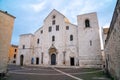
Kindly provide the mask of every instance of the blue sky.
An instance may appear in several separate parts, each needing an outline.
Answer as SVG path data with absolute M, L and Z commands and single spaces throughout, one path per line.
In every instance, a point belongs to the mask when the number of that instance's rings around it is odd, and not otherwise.
M 77 15 L 84 14 L 84 13 L 97 12 L 99 22 L 99 26 L 102 27 L 108 27 L 111 21 L 113 13 L 117 0 L 0 0 L 0 9 L 6 11 L 16 17 L 15 21 L 14 26 L 12 37 L 11 43 L 14 44 L 19 44 L 19 35 L 29 33 L 33 33 L 39 28 L 43 25 L 43 21 L 48 14 L 54 9 L 58 10 L 60 12 L 64 15 L 69 19 L 71 23 L 77 24 Z

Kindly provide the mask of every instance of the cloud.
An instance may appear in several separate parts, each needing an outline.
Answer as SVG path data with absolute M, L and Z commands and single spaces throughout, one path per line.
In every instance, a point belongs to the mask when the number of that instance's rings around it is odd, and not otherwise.
M 72 19 L 70 20 L 71 22 L 76 24 L 77 23 L 76 19 L 77 21 L 76 17 L 77 19 L 77 15 L 88 13 L 92 12 L 96 12 L 100 14 L 104 14 L 102 13 L 103 9 L 106 9 L 104 8 L 109 7 L 111 2 L 113 0 L 108 0 L 102 1 L 94 0 L 90 1 L 92 0 L 85 0 L 87 1 L 81 0 L 72 0 L 70 1 L 66 4 L 68 5 L 63 8 L 63 6 L 61 10 L 60 9 L 61 14 L 62 12 L 63 14 L 68 16 L 68 19 Z M 109 5 L 105 5 L 108 4 L 109 4 Z M 105 14 L 105 11 L 104 12 Z
M 22 4 L 21 8 L 26 11 L 39 12 L 45 9 L 46 7 L 45 8 L 46 4 L 46 1 L 42 1 L 40 2 L 34 3 Z
M 39 12 L 43 10 L 45 7 L 46 2 L 44 1 L 36 4 L 31 4 L 30 6 L 35 12 Z
M 98 17 L 99 21 L 101 27 L 109 27 L 109 25 L 111 18 L 113 10 L 112 10 L 116 2 L 116 0 L 51 0 L 20 0 L 22 1 L 15 0 L 14 2 L 8 1 L 10 0 L 5 1 L 3 0 L 6 5 L 5 5 L 2 3 L 0 3 L 1 7 L 5 8 L 5 10 L 10 9 L 7 11 L 11 11 L 11 13 L 15 13 L 13 14 L 17 17 L 16 19 L 15 26 L 16 28 L 13 33 L 14 35 L 13 39 L 12 42 L 15 43 L 17 37 L 15 35 L 20 35 L 22 33 L 26 33 L 33 32 L 39 27 L 41 27 L 37 25 L 44 23 L 43 22 L 44 18 L 46 17 L 49 12 L 53 9 L 55 9 L 59 11 L 69 19 L 71 23 L 77 24 L 77 15 L 93 12 L 97 12 L 98 13 Z M 17 6 L 15 7 L 11 6 L 13 5 Z

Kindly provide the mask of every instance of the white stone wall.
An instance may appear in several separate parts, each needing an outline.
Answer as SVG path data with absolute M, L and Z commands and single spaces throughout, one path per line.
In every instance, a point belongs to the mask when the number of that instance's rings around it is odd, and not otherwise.
M 44 63 L 45 65 L 49 65 L 50 63 L 50 56 L 48 51 L 52 44 L 54 44 L 54 45 L 58 51 L 57 58 L 57 65 L 63 65 L 63 51 L 66 51 L 66 65 L 70 65 L 70 54 L 73 54 L 71 53 L 76 54 L 71 57 L 76 57 L 77 51 L 76 53 L 77 49 L 76 51 L 77 39 L 77 26 L 74 25 L 69 23 L 66 23 L 64 20 L 65 17 L 59 13 L 55 11 L 51 12 L 53 13 L 50 13 L 44 21 L 44 23 L 43 27 L 36 31 L 35 34 L 35 53 L 39 53 L 37 55 L 39 54 L 39 57 L 43 51 L 44 57 Z M 55 15 L 56 15 L 55 21 L 56 21 L 55 25 L 52 25 L 52 19 L 53 21 L 52 16 Z M 74 39 L 73 41 L 70 41 L 70 37 L 71 33 L 73 35 Z M 50 32 L 49 33 L 48 29 L 50 25 L 52 27 L 52 31 Z M 53 34 L 55 36 L 55 40 L 56 41 L 52 42 L 52 38 Z M 59 25 L 59 31 L 56 31 L 56 25 Z M 40 39 L 40 43 L 38 45 L 37 42 L 38 37 Z M 69 30 L 66 30 L 66 26 L 69 26 Z M 43 30 L 43 32 L 41 35 L 41 30 Z
M 24 56 L 24 60 L 23 61 L 24 65 L 28 65 L 31 64 L 31 58 L 34 53 L 33 52 L 33 45 L 34 39 L 33 41 L 34 37 L 32 34 L 24 34 L 26 35 L 21 35 L 20 38 L 18 50 L 17 59 L 17 63 L 15 64 L 19 65 L 20 63 L 20 56 L 23 55 Z M 25 45 L 25 47 L 23 50 L 23 45 Z
M 99 28 L 98 21 L 96 13 L 92 13 L 88 14 L 80 15 L 78 17 L 78 35 L 79 51 L 79 65 L 82 67 L 101 67 L 101 57 L 102 59 L 101 54 L 100 41 L 99 32 Z M 90 23 L 90 27 L 86 28 L 85 25 L 85 20 L 88 19 Z M 92 45 L 90 45 L 90 40 L 92 41 Z
M 49 53 L 49 49 L 54 46 L 57 50 L 56 57 L 56 65 L 61 66 L 70 66 L 70 58 L 73 57 L 74 59 L 74 65 L 78 65 L 80 58 L 80 66 L 82 66 L 81 58 L 79 57 L 84 57 L 84 55 L 86 59 L 97 60 L 93 62 L 98 62 L 94 64 L 98 64 L 100 61 L 99 57 L 100 55 L 100 45 L 99 32 L 99 28 L 97 20 L 97 18 L 93 13 L 92 16 L 95 17 L 95 21 L 93 18 L 92 26 L 94 26 L 93 28 L 87 29 L 87 30 L 81 27 L 79 27 L 68 22 L 66 17 L 57 11 L 55 10 L 54 10 L 45 18 L 43 26 L 34 33 L 34 40 L 32 40 L 34 42 L 31 42 L 32 36 L 30 35 L 26 35 L 20 36 L 20 43 L 19 47 L 20 49 L 25 42 L 27 44 L 25 45 L 32 49 L 28 50 L 25 50 L 21 49 L 21 52 L 19 49 L 19 54 L 21 54 L 28 55 L 28 51 L 32 51 L 33 52 L 33 56 L 32 54 L 28 57 L 29 56 L 24 57 L 26 58 L 28 62 L 23 62 L 27 65 L 28 64 L 30 64 L 31 58 L 35 58 L 34 65 L 36 65 L 36 59 L 38 56 L 39 60 L 39 65 L 51 65 L 51 54 Z M 94 43 L 93 44 L 92 48 L 88 46 L 89 44 L 89 40 L 93 40 Z M 59 25 L 59 31 L 56 31 L 56 25 Z M 73 35 L 73 41 L 70 41 L 70 35 Z M 50 26 L 52 27 L 52 31 L 50 33 L 49 30 L 48 30 Z M 54 35 L 55 37 L 55 41 L 52 41 L 52 36 Z M 42 55 L 43 53 L 43 64 L 41 63 Z M 52 21 L 55 20 L 55 25 L 52 25 Z M 65 65 L 64 62 L 64 57 L 63 53 L 65 52 Z M 69 30 L 66 30 L 66 26 L 69 26 Z M 85 42 L 86 44 L 83 43 L 83 40 L 87 40 Z M 92 15 L 90 14 L 86 16 L 90 17 Z M 54 16 L 52 15 L 55 15 L 55 19 L 51 18 Z M 37 43 L 37 39 L 39 39 L 39 43 Z M 82 21 L 78 22 L 78 24 L 84 20 L 84 18 Z M 85 48 L 88 48 L 86 51 Z M 43 33 L 40 32 L 43 31 Z M 32 46 L 32 47 L 30 46 L 31 44 Z M 91 54 L 88 53 L 90 52 Z M 90 64 L 92 65 L 91 62 Z M 80 49 L 80 53 L 79 51 Z M 85 45 L 82 45 L 83 44 Z

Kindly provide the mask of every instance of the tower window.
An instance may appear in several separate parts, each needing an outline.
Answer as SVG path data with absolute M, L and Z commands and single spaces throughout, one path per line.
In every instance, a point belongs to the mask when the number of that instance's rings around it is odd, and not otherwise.
M 73 35 L 70 35 L 70 41 L 73 41 Z
M 59 31 L 59 25 L 56 25 L 56 31 Z
M 37 39 L 37 44 L 39 44 L 39 39 Z
M 92 40 L 90 40 L 90 46 L 92 46 Z
M 23 45 L 23 49 L 25 49 L 25 45 Z
M 55 36 L 52 36 L 52 41 L 55 41 Z
M 85 21 L 85 25 L 86 29 L 88 27 L 90 27 L 90 22 L 87 18 Z
M 66 26 L 66 30 L 69 30 L 69 26 Z
M 55 20 L 53 20 L 52 23 L 52 25 L 55 25 Z
M 51 32 L 52 31 L 52 27 L 50 26 L 49 28 L 49 32 Z

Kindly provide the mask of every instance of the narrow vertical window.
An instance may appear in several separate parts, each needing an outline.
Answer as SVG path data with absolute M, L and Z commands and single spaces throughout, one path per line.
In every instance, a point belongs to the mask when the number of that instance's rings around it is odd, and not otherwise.
M 51 32 L 52 31 L 52 27 L 50 26 L 49 28 L 49 32 Z
M 56 31 L 59 31 L 59 25 L 56 25 Z
M 25 49 L 25 45 L 23 45 L 23 49 Z
M 37 39 L 37 44 L 39 44 L 39 39 Z
M 90 22 L 87 18 L 85 21 L 85 25 L 86 29 L 88 27 L 90 27 Z
M 73 41 L 73 35 L 70 35 L 70 41 Z
M 69 30 L 69 26 L 66 26 L 66 30 Z
M 17 49 L 15 49 L 15 52 L 17 52 Z
M 90 46 L 92 46 L 92 41 L 90 39 Z
M 14 54 L 14 60 L 16 58 L 16 54 Z
M 55 36 L 52 36 L 52 41 L 55 41 Z
M 55 20 L 53 20 L 52 23 L 52 25 L 55 25 Z

